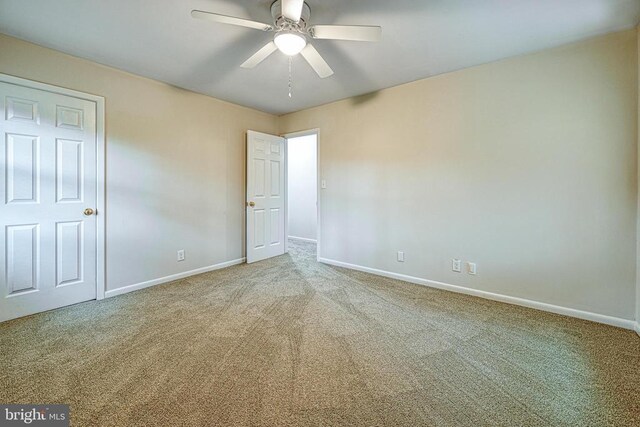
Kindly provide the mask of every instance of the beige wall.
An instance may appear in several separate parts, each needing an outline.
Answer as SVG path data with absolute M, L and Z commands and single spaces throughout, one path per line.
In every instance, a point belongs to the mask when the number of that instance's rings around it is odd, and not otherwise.
M 8 37 L 0 35 L 0 72 L 106 97 L 107 169 L 107 286 L 109 290 L 244 257 L 244 206 L 245 130 L 250 129 L 272 133 L 277 132 L 277 117 L 119 71 Z M 186 250 L 186 261 L 176 262 L 177 249 Z
M 634 30 L 592 39 L 581 43 L 430 78 L 358 98 L 348 99 L 281 117 L 280 133 L 320 128 L 321 174 L 328 187 L 321 192 L 322 222 L 322 257 L 353 264 L 626 319 L 635 318 L 637 166 L 637 38 Z M 452 257 L 478 263 L 478 276 L 451 272 Z M 396 262 L 396 250 L 406 253 L 405 263 Z
M 634 298 L 638 299 L 640 319 L 640 276 L 636 282 L 636 234 L 638 182 L 638 31 L 627 31 L 548 51 L 468 69 L 296 113 L 277 117 L 199 95 L 0 35 L 0 72 L 104 96 L 107 109 L 107 218 L 108 290 L 243 257 L 244 253 L 244 132 L 248 129 L 271 133 L 321 128 L 321 174 L 329 186 L 322 192 L 323 258 L 629 319 L 634 317 Z M 476 277 L 451 272 L 450 259 L 455 257 L 478 263 L 479 272 Z M 187 261 L 178 264 L 175 259 L 177 249 L 186 249 Z M 406 252 L 406 263 L 395 262 L 397 250 Z
M 636 273 L 637 277 L 636 298 L 636 330 L 640 335 L 640 170 L 638 172 L 638 209 L 637 214 L 638 218 L 637 231 L 637 262 Z M 637 29 L 637 38 L 638 58 L 639 62 L 638 69 L 638 85 L 637 89 L 638 93 L 638 102 L 637 106 L 638 110 L 637 133 L 638 139 L 638 164 L 640 169 L 640 25 Z

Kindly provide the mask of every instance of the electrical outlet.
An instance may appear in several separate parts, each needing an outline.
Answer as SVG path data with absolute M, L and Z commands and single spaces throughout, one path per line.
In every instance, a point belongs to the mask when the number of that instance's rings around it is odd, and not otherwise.
M 327 185 L 326 180 L 322 179 L 324 180 L 321 180 L 321 187 L 322 189 L 326 189 L 327 187 Z
M 452 259 L 452 271 L 457 272 L 461 272 L 461 260 L 459 259 Z
M 404 262 L 404 252 L 402 251 L 398 251 L 397 254 L 397 261 L 400 262 Z
M 477 273 L 477 267 L 476 263 L 467 262 L 467 270 L 468 274 L 472 275 L 476 275 Z
M 177 253 L 177 261 L 184 261 L 185 259 L 185 251 L 183 250 L 178 250 Z

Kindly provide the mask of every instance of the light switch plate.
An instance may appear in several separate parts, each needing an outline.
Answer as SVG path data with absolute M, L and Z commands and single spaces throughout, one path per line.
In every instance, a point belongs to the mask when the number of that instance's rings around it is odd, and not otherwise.
M 468 274 L 472 275 L 476 275 L 477 273 L 477 267 L 476 263 L 467 262 L 467 270 Z

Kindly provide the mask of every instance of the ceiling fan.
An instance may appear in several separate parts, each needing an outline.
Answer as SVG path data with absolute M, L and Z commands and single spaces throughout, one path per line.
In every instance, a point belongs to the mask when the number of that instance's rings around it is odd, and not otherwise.
M 271 6 L 271 11 L 274 21 L 274 25 L 194 9 L 191 13 L 192 17 L 219 23 L 235 25 L 270 32 L 275 32 L 274 39 L 259 50 L 242 64 L 242 68 L 254 68 L 274 52 L 278 50 L 291 57 L 300 53 L 322 79 L 330 76 L 334 73 L 331 68 L 312 45 L 308 43 L 308 39 L 323 39 L 378 42 L 381 38 L 382 28 L 377 26 L 327 25 L 309 25 L 310 9 L 305 0 L 276 0 Z

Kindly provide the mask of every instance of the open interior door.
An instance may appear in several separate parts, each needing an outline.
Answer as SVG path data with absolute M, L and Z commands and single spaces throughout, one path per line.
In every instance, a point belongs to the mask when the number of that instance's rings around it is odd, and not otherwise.
M 285 250 L 285 182 L 284 178 L 285 164 L 285 155 L 284 138 L 253 131 L 247 131 L 247 194 L 246 211 L 247 225 L 246 234 L 247 262 L 249 263 L 284 254 Z

